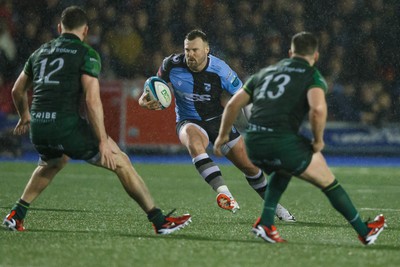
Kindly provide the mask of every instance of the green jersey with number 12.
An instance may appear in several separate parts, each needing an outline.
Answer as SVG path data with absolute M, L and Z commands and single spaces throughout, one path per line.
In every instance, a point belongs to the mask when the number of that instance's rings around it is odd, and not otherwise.
M 79 39 L 76 35 L 65 33 L 57 38 L 43 45 L 31 55 L 24 67 L 24 72 L 33 80 L 33 95 L 31 111 L 32 117 L 32 121 L 46 121 L 49 117 L 53 118 L 67 115 L 78 114 L 79 110 L 82 92 L 81 79 L 81 74 L 87 74 L 98 78 L 101 68 L 100 58 L 97 52 Z

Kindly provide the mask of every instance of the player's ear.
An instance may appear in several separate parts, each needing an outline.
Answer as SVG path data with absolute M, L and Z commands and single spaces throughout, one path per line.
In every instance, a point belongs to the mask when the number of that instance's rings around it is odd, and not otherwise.
M 314 53 L 314 61 L 317 62 L 319 58 L 319 52 L 318 51 Z
M 86 37 L 88 33 L 89 28 L 88 25 L 85 25 L 84 29 L 83 30 L 83 36 Z
M 288 53 L 289 57 L 292 57 L 293 53 L 291 49 L 289 49 Z
M 62 27 L 60 22 L 57 26 L 58 33 L 61 34 L 62 32 Z
M 210 49 L 210 47 L 207 45 L 205 49 L 207 55 L 208 53 L 209 55 Z

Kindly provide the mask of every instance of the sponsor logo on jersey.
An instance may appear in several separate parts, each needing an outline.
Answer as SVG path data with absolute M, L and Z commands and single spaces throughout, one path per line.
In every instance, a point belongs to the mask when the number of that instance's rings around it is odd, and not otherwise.
M 209 83 L 204 83 L 204 89 L 207 93 L 208 92 L 211 90 L 211 84 Z
M 303 73 L 307 70 L 303 68 L 288 67 L 284 66 L 286 67 L 282 67 L 281 70 L 281 71 L 288 72 L 294 72 Z
M 181 60 L 180 61 L 179 55 L 176 55 L 172 57 L 172 61 L 174 64 L 178 64 Z
M 211 99 L 211 95 L 203 94 L 205 95 L 193 94 L 185 94 L 185 98 L 188 100 L 195 102 L 203 102 L 210 101 Z
M 39 123 L 44 123 L 55 122 L 55 121 L 57 117 L 57 112 L 52 112 L 42 111 L 38 112 L 32 111 L 31 114 L 32 121 Z
M 56 117 L 57 113 L 55 112 L 45 112 L 47 111 L 42 112 L 38 112 L 32 111 L 31 114 L 32 117 L 36 119 L 52 119 L 52 120 L 56 119 Z
M 54 47 L 50 49 L 48 48 L 42 48 L 39 53 L 52 54 L 55 52 L 59 53 L 63 53 L 76 54 L 77 52 L 77 50 L 75 49 L 62 48 L 58 47 Z
M 235 87 L 237 87 L 239 84 L 239 80 L 237 76 L 234 76 L 232 81 L 231 84 Z
M 202 95 L 193 93 L 188 93 L 180 92 L 179 90 L 175 92 L 181 97 L 186 99 L 187 100 L 194 102 L 202 102 L 211 101 L 211 95 L 205 94 Z

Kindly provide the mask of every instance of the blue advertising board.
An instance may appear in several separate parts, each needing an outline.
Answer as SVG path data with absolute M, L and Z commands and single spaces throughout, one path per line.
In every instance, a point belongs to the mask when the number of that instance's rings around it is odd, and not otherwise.
M 356 154 L 359 155 L 371 155 L 394 156 L 400 156 L 400 127 L 397 125 L 386 125 L 383 127 L 379 128 L 356 123 L 328 122 L 324 134 L 325 147 L 324 152 L 326 153 L 352 155 Z M 304 135 L 310 137 L 311 135 L 308 123 L 305 123 L 301 130 Z

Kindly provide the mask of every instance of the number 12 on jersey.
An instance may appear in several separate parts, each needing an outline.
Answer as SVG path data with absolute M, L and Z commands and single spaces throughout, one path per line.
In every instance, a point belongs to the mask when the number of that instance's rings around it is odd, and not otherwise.
M 57 58 L 52 61 L 47 65 L 48 57 L 40 61 L 41 66 L 40 69 L 39 78 L 36 83 L 40 83 L 52 85 L 58 85 L 60 82 L 56 80 L 52 80 L 51 77 L 52 76 L 57 72 L 62 69 L 62 68 L 64 64 L 64 59 L 62 58 Z

